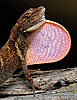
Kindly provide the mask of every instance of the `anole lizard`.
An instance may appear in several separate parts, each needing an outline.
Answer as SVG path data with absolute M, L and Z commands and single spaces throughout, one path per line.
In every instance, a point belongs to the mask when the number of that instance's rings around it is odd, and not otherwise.
M 45 19 L 44 13 L 45 11 L 45 9 L 42 5 L 41 7 L 35 8 L 31 8 L 24 13 L 19 19 L 15 25 L 12 29 L 10 33 L 9 39 L 8 40 L 4 46 L 0 49 L 0 85 L 1 85 L 12 75 L 15 70 L 22 67 L 25 75 L 33 90 L 34 96 L 35 94 L 35 87 L 37 87 L 36 84 L 35 86 L 33 80 L 30 75 L 27 68 L 27 63 L 25 59 L 26 55 L 26 54 L 28 47 L 29 42 L 27 38 L 28 37 L 31 35 L 32 31 L 36 30 L 39 27 L 44 23 Z

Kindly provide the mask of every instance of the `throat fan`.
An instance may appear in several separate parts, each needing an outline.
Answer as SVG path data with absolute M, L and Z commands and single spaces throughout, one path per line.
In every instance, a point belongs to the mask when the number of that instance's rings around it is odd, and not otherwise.
M 57 23 L 52 21 L 46 20 L 44 24 L 35 31 L 32 34 L 29 38 L 31 39 L 30 42 L 30 44 L 28 48 L 27 53 L 26 60 L 28 65 L 40 64 L 47 63 L 51 63 L 56 62 L 64 58 L 68 53 L 70 49 L 71 45 L 71 39 L 69 34 L 67 30 L 61 25 Z

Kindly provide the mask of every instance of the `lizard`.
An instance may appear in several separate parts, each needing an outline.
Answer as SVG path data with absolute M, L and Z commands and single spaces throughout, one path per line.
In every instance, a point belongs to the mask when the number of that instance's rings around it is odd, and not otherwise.
M 19 69 L 17 68 L 22 68 L 24 73 L 26 77 L 26 78 L 30 84 L 33 90 L 34 97 L 35 95 L 35 88 L 37 88 L 37 87 L 39 88 L 38 86 L 34 84 L 32 77 L 31 77 L 27 67 L 27 63 L 25 59 L 27 50 L 28 48 L 28 44 L 29 46 L 30 42 L 27 38 L 31 35 L 31 33 L 42 25 L 43 25 L 43 24 L 45 21 L 45 17 L 44 12 L 45 14 L 45 8 L 42 6 L 35 8 L 31 8 L 27 10 L 26 11 L 18 20 L 11 30 L 10 35 L 8 40 L 5 44 L 0 50 L 0 85 L 1 85 L 10 77 L 11 77 L 15 70 Z

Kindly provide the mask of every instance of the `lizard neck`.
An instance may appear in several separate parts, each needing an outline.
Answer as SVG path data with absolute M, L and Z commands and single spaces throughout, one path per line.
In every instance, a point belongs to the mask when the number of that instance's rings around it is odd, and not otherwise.
M 10 41 L 14 42 L 16 50 L 18 47 L 18 50 L 22 53 L 20 54 L 25 55 L 27 51 L 28 45 L 27 38 L 30 34 L 26 32 L 24 33 L 21 29 L 20 31 L 20 27 L 16 22 L 16 24 L 12 29 L 10 35 L 9 41 Z

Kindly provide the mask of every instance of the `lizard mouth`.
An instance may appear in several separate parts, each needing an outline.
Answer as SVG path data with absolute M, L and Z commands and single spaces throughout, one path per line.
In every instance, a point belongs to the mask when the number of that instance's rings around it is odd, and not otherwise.
M 35 30 L 45 23 L 45 18 L 42 19 L 38 22 L 40 23 L 38 23 L 26 30 L 28 32 L 34 31 Z M 25 31 L 24 30 L 24 32 L 25 32 Z
M 23 31 L 25 32 L 27 32 L 25 31 L 30 32 L 35 30 L 45 23 L 45 17 L 44 12 L 45 14 L 45 8 L 43 7 L 37 19 L 39 19 L 34 23 L 36 24 L 32 26 L 26 30 Z

